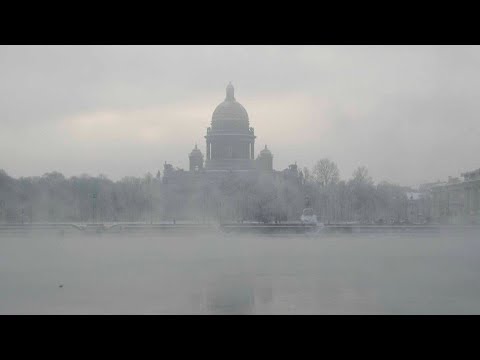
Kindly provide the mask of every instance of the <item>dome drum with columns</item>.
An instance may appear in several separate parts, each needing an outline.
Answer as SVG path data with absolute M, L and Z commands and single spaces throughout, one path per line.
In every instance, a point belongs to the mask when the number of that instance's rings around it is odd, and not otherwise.
M 254 146 L 255 140 L 254 129 L 249 126 L 249 119 L 248 114 L 244 107 L 235 99 L 233 85 L 230 83 L 227 87 L 225 100 L 217 106 L 212 115 L 211 127 L 207 128 L 206 143 L 206 160 L 205 164 L 206 170 L 252 170 L 255 168 L 254 163 Z
M 246 110 L 235 98 L 233 85 L 229 83 L 226 89 L 226 99 L 216 107 L 212 115 L 211 126 L 207 128 L 206 141 L 206 154 L 204 167 L 206 171 L 253 171 L 261 169 L 272 170 L 272 161 L 273 157 L 268 149 L 265 148 L 260 154 L 259 159 L 255 160 L 255 139 L 254 128 L 250 126 L 248 114 Z M 195 145 L 195 149 L 190 153 L 190 171 L 197 169 L 203 169 L 203 155 Z

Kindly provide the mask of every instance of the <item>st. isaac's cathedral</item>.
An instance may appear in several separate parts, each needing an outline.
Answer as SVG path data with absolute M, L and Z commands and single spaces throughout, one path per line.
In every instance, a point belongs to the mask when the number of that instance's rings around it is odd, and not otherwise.
M 206 157 L 196 145 L 189 155 L 189 172 L 178 169 L 174 170 L 173 165 L 165 163 L 164 168 L 164 181 L 176 179 L 182 174 L 184 178 L 189 176 L 186 174 L 203 174 L 210 178 L 222 177 L 222 174 L 232 174 L 249 177 L 261 174 L 284 175 L 304 176 L 298 172 L 296 164 L 281 172 L 273 171 L 273 156 L 266 144 L 255 159 L 255 142 L 256 136 L 246 109 L 236 100 L 234 86 L 230 82 L 227 87 L 225 100 L 218 105 L 213 112 L 210 126 L 205 136 Z
M 255 133 L 246 110 L 236 99 L 233 84 L 227 86 L 225 100 L 218 105 L 213 112 L 210 125 L 205 135 L 205 150 L 204 154 L 196 145 L 189 155 L 189 170 L 176 168 L 171 164 L 165 163 L 162 181 L 164 188 L 162 201 L 166 218 L 189 219 L 200 217 L 226 221 L 245 220 L 266 221 L 296 219 L 300 216 L 304 203 L 304 176 L 295 163 L 282 171 L 274 171 L 273 166 L 273 156 L 266 145 L 255 157 Z

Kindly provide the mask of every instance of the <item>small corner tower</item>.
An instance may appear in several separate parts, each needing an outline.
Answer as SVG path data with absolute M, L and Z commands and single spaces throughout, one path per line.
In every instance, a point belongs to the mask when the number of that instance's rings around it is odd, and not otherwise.
M 191 152 L 189 156 L 189 165 L 190 163 L 189 170 L 192 171 L 198 171 L 203 169 L 203 156 L 202 152 L 198 149 L 197 144 L 196 144 L 194 149 Z
M 273 171 L 273 156 L 271 152 L 267 147 L 267 145 L 264 146 L 266 147 L 262 150 L 257 158 L 257 166 L 260 171 L 271 172 Z

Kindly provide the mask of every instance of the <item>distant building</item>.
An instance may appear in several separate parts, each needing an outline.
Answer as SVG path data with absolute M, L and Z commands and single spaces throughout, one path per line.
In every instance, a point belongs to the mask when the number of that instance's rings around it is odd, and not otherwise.
M 431 222 L 432 218 L 432 213 L 431 209 L 432 205 L 430 190 L 427 183 L 420 186 L 418 190 L 414 191 L 407 191 L 406 194 L 407 199 L 406 204 L 406 218 L 407 222 L 412 223 L 420 224 L 424 223 Z
M 280 176 L 284 179 L 303 177 L 302 173 L 297 171 L 296 165 L 290 165 L 288 169 L 276 172 L 273 168 L 273 155 L 266 144 L 255 159 L 255 137 L 254 128 L 250 126 L 250 120 L 246 109 L 236 100 L 233 86 L 230 82 L 227 87 L 225 100 L 216 107 L 211 117 L 211 126 L 207 128 L 205 157 L 196 144 L 189 156 L 189 172 L 181 169 L 174 169 L 172 164 L 164 164 L 163 183 L 174 182 L 187 182 L 191 179 L 199 179 L 198 175 L 210 180 L 221 179 L 229 176 L 233 173 L 246 178 L 254 178 L 261 174 L 270 174 L 275 177 Z
M 463 224 L 467 223 L 480 223 L 480 169 L 461 174 L 463 179 L 449 177 L 448 181 L 443 183 L 438 183 L 430 188 L 432 199 L 432 217 L 436 222 L 445 223 Z

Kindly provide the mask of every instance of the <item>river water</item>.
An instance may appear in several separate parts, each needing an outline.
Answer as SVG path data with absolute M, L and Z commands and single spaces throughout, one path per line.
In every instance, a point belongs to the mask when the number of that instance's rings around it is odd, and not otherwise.
M 156 235 L 28 236 L 0 236 L 0 314 L 480 314 L 480 236 L 459 234 L 371 234 L 333 234 L 281 236 L 203 235 L 192 236 Z

